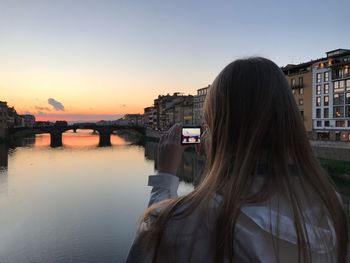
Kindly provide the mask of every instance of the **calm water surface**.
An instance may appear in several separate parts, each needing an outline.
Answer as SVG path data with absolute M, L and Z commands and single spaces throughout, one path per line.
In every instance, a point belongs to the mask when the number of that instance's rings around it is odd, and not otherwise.
M 4 145 L 0 145 L 0 263 L 38 262 L 124 262 L 135 232 L 138 217 L 147 205 L 150 189 L 147 185 L 148 175 L 153 174 L 157 165 L 154 161 L 157 147 L 154 142 L 147 142 L 145 147 L 133 145 L 117 136 L 112 134 L 112 147 L 98 148 L 98 136 L 90 131 L 78 131 L 78 133 L 66 132 L 63 136 L 63 147 L 50 148 L 50 138 L 48 134 L 43 134 L 22 140 L 16 148 L 9 149 Z M 199 174 L 204 161 L 197 158 L 194 154 L 186 153 L 179 171 L 182 181 L 179 190 L 179 195 L 194 189 L 191 183 L 193 176 Z M 350 188 L 342 186 L 345 193 Z
M 15 262 L 123 262 L 133 238 L 138 217 L 147 205 L 150 189 L 147 185 L 147 176 L 154 173 L 154 163 L 152 157 L 156 148 L 151 142 L 146 158 L 145 147 L 131 145 L 116 135 L 112 136 L 112 147 L 98 148 L 98 135 L 94 135 L 89 131 L 80 131 L 76 134 L 67 132 L 63 137 L 63 147 L 55 148 L 50 148 L 50 138 L 47 133 L 23 140 L 21 146 L 8 150 L 4 145 L 0 145 L 0 212 L 0 263 Z M 182 183 L 181 191 L 185 192 L 191 189 L 191 184 Z

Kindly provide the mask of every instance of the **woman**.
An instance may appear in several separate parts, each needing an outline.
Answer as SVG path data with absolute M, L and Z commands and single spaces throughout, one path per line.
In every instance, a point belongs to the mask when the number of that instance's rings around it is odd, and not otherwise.
M 179 179 L 175 176 L 183 149 L 180 145 L 180 126 L 176 125 L 162 136 L 159 147 L 159 174 L 149 178 L 149 185 L 153 186 L 150 205 L 142 217 L 138 233 L 128 257 L 128 262 L 345 262 L 346 258 L 347 235 L 346 218 L 340 200 L 326 174 L 313 154 L 307 138 L 302 119 L 285 76 L 277 65 L 264 58 L 249 58 L 235 61 L 224 68 L 213 83 L 207 96 L 204 108 L 204 117 L 207 127 L 204 146 L 207 157 L 207 162 L 202 181 L 194 191 L 179 198 L 176 193 Z

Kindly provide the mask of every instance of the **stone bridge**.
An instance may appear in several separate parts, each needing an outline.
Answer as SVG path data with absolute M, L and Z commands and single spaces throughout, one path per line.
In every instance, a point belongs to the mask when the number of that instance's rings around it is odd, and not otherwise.
M 72 130 L 76 132 L 77 129 L 89 129 L 93 130 L 99 134 L 99 146 L 103 147 L 104 146 L 111 146 L 111 141 L 110 136 L 114 130 L 120 130 L 131 129 L 136 131 L 145 136 L 145 128 L 141 126 L 131 125 L 132 126 L 118 125 L 98 125 L 90 124 L 86 125 L 74 124 L 75 125 L 60 126 L 62 125 L 46 126 L 36 127 L 30 128 L 26 127 L 16 128 L 9 128 L 9 135 L 14 134 L 20 131 L 30 130 L 36 133 L 50 133 L 50 147 L 57 147 L 62 146 L 62 134 L 67 131 Z

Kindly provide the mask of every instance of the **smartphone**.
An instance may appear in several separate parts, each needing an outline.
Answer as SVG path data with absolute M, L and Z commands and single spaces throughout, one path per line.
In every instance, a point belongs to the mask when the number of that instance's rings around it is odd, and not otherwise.
M 201 140 L 201 127 L 199 126 L 192 126 L 190 127 L 184 127 L 182 128 L 181 137 L 181 144 L 184 145 L 195 144 L 199 144 Z

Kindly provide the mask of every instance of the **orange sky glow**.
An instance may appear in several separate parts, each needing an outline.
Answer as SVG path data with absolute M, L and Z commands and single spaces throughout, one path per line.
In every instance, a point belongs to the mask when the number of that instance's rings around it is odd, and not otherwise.
M 341 9 L 339 4 L 330 5 L 314 0 L 306 4 L 301 0 L 295 0 L 295 5 L 302 5 L 297 18 L 288 1 L 276 1 L 269 3 L 265 1 L 212 1 L 203 1 L 200 5 L 195 1 L 157 1 L 152 4 L 147 1 L 74 1 L 14 0 L 12 1 L 0 1 L 1 19 L 0 28 L 0 101 L 5 101 L 21 114 L 28 113 L 34 114 L 38 120 L 96 121 L 101 119 L 114 120 L 125 114 L 143 113 L 143 109 L 153 105 L 153 101 L 160 95 L 172 94 L 176 92 L 194 95 L 198 89 L 208 86 L 226 65 L 236 59 L 251 56 L 262 56 L 272 60 L 281 66 L 291 63 L 295 64 L 324 56 L 325 52 L 339 48 L 348 48 L 345 44 L 350 42 L 350 35 L 346 34 L 350 20 L 348 1 L 342 0 Z M 329 12 L 336 13 L 330 22 L 321 27 L 315 27 L 313 17 L 309 14 L 316 14 L 320 17 L 327 17 Z M 303 38 L 303 45 L 295 45 L 295 39 Z

